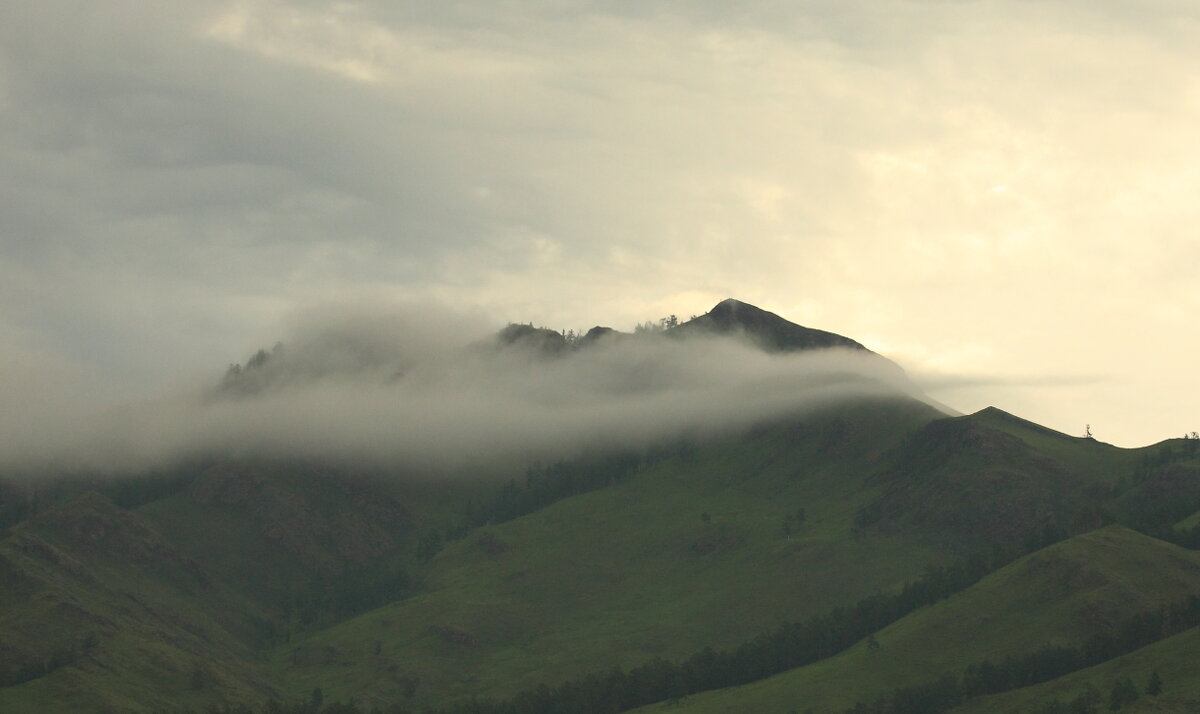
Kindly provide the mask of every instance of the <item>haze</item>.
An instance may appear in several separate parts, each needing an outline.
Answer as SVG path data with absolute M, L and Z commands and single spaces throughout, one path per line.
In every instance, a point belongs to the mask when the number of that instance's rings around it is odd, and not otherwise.
M 108 406 L 65 397 L 43 404 L 30 393 L 5 395 L 8 399 L 38 405 L 0 423 L 8 438 L 0 447 L 0 466 L 15 474 L 80 473 L 118 474 L 171 465 L 186 457 L 226 456 L 319 459 L 345 465 L 382 468 L 419 477 L 507 476 L 533 462 L 568 457 L 587 451 L 634 450 L 746 428 L 762 420 L 798 415 L 845 399 L 916 392 L 897 368 L 876 356 L 857 349 L 771 355 L 731 337 L 668 338 L 660 334 L 603 338 L 571 353 L 552 355 L 522 340 L 505 346 L 470 317 L 432 306 L 327 305 L 301 317 L 284 344 L 208 385 L 161 399 Z
M 59 2 L 5 3 L 0 26 L 0 417 L 10 428 L 92 432 L 67 418 L 90 406 L 175 399 L 282 334 L 287 318 L 330 302 L 434 301 L 493 329 L 509 320 L 582 330 L 599 323 L 622 329 L 672 313 L 686 318 L 732 295 L 802 324 L 847 335 L 902 364 L 939 400 L 965 412 L 992 404 L 1075 435 L 1088 423 L 1100 440 L 1135 446 L 1200 429 L 1198 343 L 1200 227 L 1200 7 L 1191 2 L 906 2 L 861 6 L 838 3 L 473 3 L 207 1 L 176 4 Z

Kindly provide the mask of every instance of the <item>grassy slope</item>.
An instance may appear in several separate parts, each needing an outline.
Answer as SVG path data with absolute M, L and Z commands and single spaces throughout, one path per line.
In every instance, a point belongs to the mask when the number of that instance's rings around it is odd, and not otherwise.
M 420 678 L 417 699 L 428 703 L 476 693 L 499 695 L 620 664 L 631 665 L 655 656 L 680 657 L 709 645 L 734 645 L 783 620 L 804 618 L 877 591 L 897 588 L 932 561 L 947 558 L 947 548 L 917 535 L 856 536 L 852 526 L 854 511 L 877 493 L 863 484 L 902 440 L 937 414 L 927 407 L 909 402 L 858 406 L 705 447 L 688 457 L 663 460 L 615 486 L 563 501 L 532 515 L 476 533 L 442 552 L 432 564 L 428 592 L 367 614 L 279 649 L 276 662 L 298 696 L 320 685 L 328 697 L 355 697 L 362 702 L 385 701 L 400 696 L 403 678 Z M 786 516 L 802 506 L 808 521 L 789 537 L 782 531 Z
M 386 489 L 371 482 L 356 484 L 353 478 L 303 465 L 240 463 L 212 469 L 199 477 L 187 490 L 139 508 L 139 515 L 160 528 L 175 546 L 188 553 L 221 580 L 265 604 L 274 605 L 303 588 L 318 574 L 328 575 L 349 564 L 375 561 L 400 549 L 414 527 L 409 510 Z
M 7 644 L 28 620 L 35 640 L 69 619 L 52 609 L 81 598 L 89 619 L 63 629 L 74 636 L 108 617 L 108 673 L 88 673 L 89 657 L 48 677 L 4 692 L 44 706 L 98 686 L 125 702 L 153 701 L 161 689 L 180 691 L 180 672 L 191 672 L 198 662 L 217 662 L 212 678 L 232 698 L 261 699 L 266 680 L 306 697 L 318 685 L 328 697 L 389 702 L 418 680 L 417 701 L 434 702 L 473 693 L 501 694 L 655 656 L 683 657 L 707 645 L 735 645 L 782 620 L 799 620 L 915 578 L 925 565 L 953 554 L 956 545 L 937 538 L 920 522 L 857 531 L 852 526 L 856 511 L 890 487 L 875 476 L 905 454 L 900 445 L 940 415 L 917 403 L 850 406 L 700 448 L 645 468 L 622 484 L 572 498 L 521 519 L 482 530 L 445 549 L 423 573 L 428 586 L 421 594 L 277 647 L 264 668 L 227 621 L 211 625 L 214 609 L 276 616 L 267 604 L 309 582 L 313 574 L 350 559 L 370 564 L 410 557 L 413 535 L 439 523 L 444 526 L 466 497 L 478 497 L 476 484 L 448 494 L 442 485 L 395 484 L 362 493 L 343 474 L 251 473 L 258 492 L 248 499 L 241 485 L 195 488 L 149 503 L 134 513 L 149 528 L 164 535 L 162 548 L 175 549 L 212 578 L 216 591 L 190 591 L 161 573 L 115 559 L 98 585 L 65 577 L 46 564 L 31 591 L 13 592 L 12 601 L 26 600 L 0 623 Z M 967 484 L 1000 457 L 1020 466 L 1053 464 L 1047 473 L 1071 475 L 1071 489 L 1112 480 L 1131 466 L 1136 453 L 1064 436 L 996 410 L 944 421 L 963 423 L 972 438 L 933 465 L 946 483 Z M 123 587 L 162 593 L 154 612 L 169 613 L 167 625 L 155 624 L 157 615 L 124 620 Z M 216 643 L 178 646 L 193 635 L 177 635 L 172 627 L 184 623 Z M 804 507 L 808 521 L 789 536 L 783 533 L 785 517 Z M 207 693 L 183 695 L 185 701 L 213 701 Z M 154 638 L 184 638 L 162 650 Z
M 443 524 L 480 485 L 379 482 L 293 465 L 233 463 L 200 474 L 187 488 L 126 512 L 95 492 L 81 494 L 11 529 L 0 543 L 0 651 L 0 671 L 49 660 L 56 652 L 70 653 L 70 663 L 40 678 L 3 690 L 4 700 L 32 711 L 143 711 L 157 707 L 200 707 L 215 703 L 260 702 L 271 696 L 285 696 L 262 671 L 263 647 L 273 644 L 264 626 L 281 624 L 280 602 L 310 588 L 316 575 L 334 573 L 348 565 L 371 567 L 409 558 L 408 540 L 422 523 L 407 510 L 420 511 L 422 519 Z M 84 653 L 83 641 L 91 632 L 98 643 Z
M 253 605 L 206 576 L 191 560 L 172 548 L 147 524 L 94 493 L 58 506 L 13 529 L 0 544 L 0 598 L 6 605 L 0 615 L 3 657 L 14 662 L 45 661 L 59 651 L 71 662 L 38 678 L 3 690 L 6 711 L 92 711 L 261 699 L 277 691 L 263 682 L 257 656 L 246 644 L 253 626 L 245 616 L 254 612 Z
M 680 703 L 655 705 L 638 711 L 699 714 L 802 711 L 810 707 L 822 712 L 839 711 L 861 700 L 868 701 L 895 688 L 927 682 L 944 673 L 960 673 L 967 664 L 1032 651 L 1045 644 L 1082 642 L 1087 636 L 1127 616 L 1185 597 L 1200 588 L 1200 555 L 1116 526 L 1075 537 L 1028 556 L 990 575 L 975 586 L 944 601 L 911 614 L 876 634 L 880 648 L 871 650 L 864 642 L 830 659 L 745 686 L 693 696 Z
M 983 546 L 994 541 L 1017 541 L 1051 523 L 1081 531 L 1101 526 L 1101 507 L 1120 477 L 1130 472 L 1139 457 L 1136 451 L 1119 449 L 1090 439 L 1074 438 L 1039 426 L 991 407 L 972 415 L 932 422 L 907 443 L 892 469 L 878 477 L 884 495 L 868 510 L 880 528 L 941 530 Z
M 1200 669 L 1196 665 L 1196 654 L 1200 649 L 1200 628 L 1194 628 L 1105 663 L 1038 685 L 1011 692 L 977 699 L 954 709 L 954 714 L 1025 714 L 1052 700 L 1067 702 L 1084 693 L 1089 685 L 1102 695 L 1101 708 L 1107 710 L 1109 693 L 1114 683 L 1126 677 L 1132 678 L 1140 690 L 1144 690 L 1152 672 L 1158 672 L 1163 682 L 1163 693 L 1158 698 L 1144 697 L 1134 705 L 1121 710 L 1133 714 L 1144 712 L 1200 712 Z
M 1128 473 L 1136 462 L 1141 449 L 1127 449 L 1091 439 L 1070 436 L 1018 417 L 993 407 L 989 407 L 967 417 L 981 424 L 1014 435 L 1040 453 L 1081 473 L 1090 474 L 1094 479 L 1113 480 Z
M 459 517 L 467 500 L 479 500 L 496 489 L 493 481 L 440 483 L 378 473 L 362 474 L 297 465 L 243 463 L 222 467 L 222 473 L 203 474 L 189 489 L 139 508 L 137 514 L 159 528 L 176 547 L 190 555 L 216 578 L 256 602 L 282 630 L 308 630 L 344 616 L 335 612 L 299 613 L 331 588 L 344 585 L 347 572 L 359 578 L 414 570 L 413 545 L 421 531 L 444 527 Z M 379 597 L 401 598 L 408 594 L 399 584 L 394 592 Z

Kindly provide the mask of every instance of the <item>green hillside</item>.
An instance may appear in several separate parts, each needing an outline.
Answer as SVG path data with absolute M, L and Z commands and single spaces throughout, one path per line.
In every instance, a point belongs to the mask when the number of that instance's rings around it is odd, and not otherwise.
M 0 615 L 0 676 L 4 677 L 3 699 L 6 711 L 81 711 L 137 709 L 216 701 L 234 702 L 266 698 L 278 692 L 262 677 L 255 645 L 263 644 L 261 610 L 211 577 L 190 558 L 174 548 L 144 521 L 92 492 L 51 509 L 12 530 L 0 543 L 0 600 L 6 604 Z
M 213 574 L 273 610 L 296 609 L 295 616 L 311 619 L 318 613 L 302 613 L 306 596 L 316 597 L 318 584 L 369 563 L 376 568 L 390 556 L 402 551 L 417 526 L 410 511 L 393 492 L 368 479 L 358 480 L 342 472 L 305 465 L 269 463 L 237 463 L 220 465 L 203 472 L 181 492 L 139 508 L 137 512 L 167 535 L 177 547 L 185 550 Z
M 1193 628 L 1184 632 L 1105 663 L 1041 684 L 1006 693 L 980 698 L 953 709 L 954 714 L 1028 714 L 1044 708 L 1054 701 L 1067 704 L 1089 693 L 1098 700 L 1098 708 L 1103 711 L 1111 711 L 1111 694 L 1115 685 L 1127 678 L 1134 682 L 1139 691 L 1139 700 L 1120 709 L 1131 714 L 1148 714 L 1152 712 L 1184 713 L 1200 711 L 1200 669 L 1196 665 L 1196 653 L 1200 647 L 1200 628 Z M 1146 694 L 1146 686 L 1156 672 L 1162 682 L 1162 692 L 1156 696 Z
M 184 701 L 259 701 L 271 695 L 302 699 L 318 686 L 328 698 L 379 704 L 400 701 L 419 707 L 476 695 L 501 696 L 659 657 L 681 659 L 708 647 L 733 647 L 785 621 L 799 621 L 879 592 L 896 592 L 934 563 L 945 563 L 1000 539 L 1016 543 L 1051 527 L 1081 531 L 1109 516 L 1191 462 L 1165 461 L 1145 469 L 1146 451 L 1129 451 L 1052 432 L 996 410 L 951 419 L 916 401 L 896 399 L 845 404 L 706 443 L 688 441 L 660 450 L 619 480 L 556 499 L 520 518 L 462 531 L 465 517 L 482 502 L 514 493 L 482 481 L 454 489 L 306 466 L 252 463 L 210 467 L 175 492 L 129 511 L 104 507 L 138 523 L 207 578 L 227 601 L 167 584 L 176 618 L 198 618 L 211 611 L 239 613 L 246 623 L 224 625 L 230 683 L 216 690 L 191 689 Z M 73 702 L 71 691 L 117 682 L 134 692 L 170 680 L 162 670 L 133 668 L 118 678 L 87 670 L 79 658 L 11 689 L 42 703 Z M 991 502 L 1002 512 L 1030 503 L 1038 516 L 1015 520 L 1001 533 L 977 528 L 957 515 Z M 55 649 L 21 650 L 15 610 L 5 644 L 11 662 L 48 661 Z M 109 654 L 121 662 L 173 662 L 117 637 Z M 123 581 L 154 589 L 166 571 L 145 569 L 115 550 L 118 565 L 138 572 Z M 441 528 L 452 540 L 427 563 L 420 555 L 421 542 Z M 169 666 L 189 677 L 213 652 L 198 650 Z M 1001 629 L 976 639 L 1002 651 L 1021 631 Z M 47 520 L 47 513 L 10 531 L 5 543 L 10 547 Z M 51 618 L 44 610 L 19 614 L 20 620 L 38 624 Z M 915 673 L 942 665 L 911 655 Z M 81 513 L 98 506 L 98 496 L 72 503 Z M 137 710 L 143 701 L 114 694 L 112 699 Z M 62 589 L 78 599 L 85 586 L 68 582 Z M 874 679 L 882 690 L 906 679 Z M 133 625 L 115 625 L 112 631 L 135 632 Z
M 463 487 L 437 488 L 419 482 L 391 481 L 299 464 L 229 462 L 201 471 L 164 496 L 127 511 L 96 491 L 84 491 L 10 529 L 0 541 L 0 595 L 6 606 L 0 617 L 0 670 L 5 701 L 36 703 L 42 711 L 137 711 L 219 703 L 259 702 L 286 695 L 267 665 L 266 651 L 293 635 L 404 596 L 412 590 L 412 533 L 421 525 L 401 500 L 431 522 L 445 523 L 466 498 Z M 140 482 L 97 483 L 122 497 L 145 486 Z
M 1014 540 L 1051 524 L 1080 531 L 1104 524 L 1103 506 L 1112 498 L 1120 477 L 1131 472 L 1138 460 L 1135 452 L 1087 439 L 1070 437 L 1020 419 L 993 407 L 968 416 L 931 422 L 908 442 L 892 467 L 876 479 L 884 495 L 867 507 L 859 521 L 884 529 L 930 527 L 982 543 Z
M 842 711 L 861 701 L 869 702 L 900 687 L 924 684 L 944 674 L 959 674 L 969 664 L 1029 653 L 1045 645 L 1077 645 L 1126 618 L 1200 592 L 1200 554 L 1158 541 L 1115 525 L 1076 537 L 1034 553 L 994 573 L 966 591 L 909 615 L 874 635 L 875 646 L 865 641 L 835 657 L 749 685 L 693 696 L 680 703 L 646 707 L 647 712 L 665 711 L 709 714 L 733 712 Z M 993 711 L 984 708 L 963 711 Z
M 430 564 L 425 592 L 278 649 L 276 661 L 298 695 L 318 684 L 329 695 L 383 702 L 400 694 L 413 677 L 421 681 L 416 701 L 432 703 L 468 694 L 504 694 L 613 666 L 636 664 L 655 656 L 678 657 L 708 646 L 731 646 L 784 620 L 803 618 L 876 591 L 896 589 L 928 563 L 946 558 L 953 549 L 925 535 L 855 534 L 854 514 L 875 492 L 865 483 L 900 443 L 937 413 L 922 404 L 891 400 L 844 407 L 760 431 L 753 436 L 697 447 L 646 467 L 619 484 L 557 503 L 535 514 L 476 532 L 445 550 Z M 383 641 L 379 655 L 373 654 L 375 641 Z
M 532 498 L 543 485 L 498 488 L 494 481 L 446 485 L 386 479 L 308 465 L 233 463 L 206 469 L 172 492 L 125 512 L 96 495 L 81 497 L 10 530 L 3 543 L 14 608 L 3 622 L 10 681 L 27 678 L 5 691 L 62 711 L 76 709 L 80 690 L 104 690 L 107 700 L 138 711 L 155 704 L 303 698 L 319 687 L 328 698 L 424 707 L 476 695 L 501 696 L 618 667 L 633 667 L 657 657 L 679 660 L 708 647 L 734 647 L 783 622 L 797 622 L 877 593 L 894 593 L 935 563 L 944 563 L 997 542 L 1019 543 L 1049 530 L 1082 532 L 1124 513 L 1156 513 L 1164 486 L 1183 480 L 1195 464 L 1185 449 L 1124 450 L 1047 430 L 994 409 L 951 419 L 916 401 L 901 398 L 845 404 L 707 442 L 685 441 L 643 456 L 640 465 L 616 478 Z M 131 546 L 111 547 L 101 559 L 57 514 L 65 512 L 85 521 L 94 510 L 110 520 L 137 524 L 137 532 L 210 583 L 206 590 L 188 585 L 178 569 L 131 558 Z M 156 611 L 207 635 L 202 645 L 181 646 L 170 630 L 109 615 L 111 594 L 132 588 L 163 598 Z M 1015 625 L 980 634 L 969 656 L 1016 650 L 1039 641 Z M 879 691 L 944 666 L 938 656 L 918 656 L 917 645 L 903 657 L 911 668 L 869 679 Z M 990 598 L 1020 612 L 1041 612 L 1059 633 L 1069 619 L 1012 589 Z M 1037 515 L 1013 519 L 1000 531 L 960 515 L 992 504 L 1003 514 L 1025 506 Z M 33 568 L 25 543 L 36 534 L 65 556 Z M 49 607 L 54 598 L 84 603 L 82 619 L 66 628 Z M 82 652 L 81 638 L 93 630 L 112 634 L 101 648 L 54 660 L 56 651 Z M 142 697 L 135 693 L 174 687 L 187 679 L 184 696 Z M 479 528 L 469 526 L 489 513 L 527 513 Z M 85 579 L 65 564 L 77 561 L 107 574 Z M 1149 573 L 1146 583 L 1175 592 L 1176 582 Z M 176 651 L 157 655 L 155 638 L 175 642 Z M 1095 624 L 1083 621 L 1062 638 L 1079 637 Z M 892 627 L 905 628 L 929 615 L 915 613 Z M 752 686 L 768 691 L 791 673 Z M 422 552 L 430 534 L 446 547 Z M 798 671 L 825 672 L 833 659 Z
M 1017 503 L 1042 501 L 1040 517 L 1026 520 L 1005 535 L 1018 540 L 1059 522 L 1082 531 L 1137 455 L 1090 440 L 1071 438 L 992 409 L 963 418 L 941 419 L 926 407 L 909 402 L 887 402 L 833 410 L 736 440 L 711 445 L 640 471 L 635 478 L 473 535 L 445 551 L 431 565 L 428 591 L 285 647 L 276 655 L 298 695 L 315 680 L 335 695 L 383 702 L 410 691 L 409 682 L 421 680 L 415 703 L 432 703 L 472 694 L 506 695 L 544 683 L 551 684 L 615 666 L 631 667 L 656 657 L 681 658 L 707 646 L 732 647 L 781 622 L 801 620 L 877 592 L 894 592 L 932 563 L 942 562 L 992 542 L 976 534 L 939 527 L 962 506 L 963 493 L 994 473 L 1025 469 L 1035 475 L 1006 481 L 1003 496 Z M 862 512 L 888 497 L 895 473 L 904 473 L 921 488 L 940 487 L 946 493 L 887 523 L 863 524 Z M 800 507 L 806 512 L 804 526 L 794 527 L 787 515 Z M 364 656 L 376 640 L 383 643 L 379 655 Z M 1053 474 L 1058 483 L 1042 483 L 1037 474 Z M 325 652 L 329 662 L 315 661 L 312 652 Z

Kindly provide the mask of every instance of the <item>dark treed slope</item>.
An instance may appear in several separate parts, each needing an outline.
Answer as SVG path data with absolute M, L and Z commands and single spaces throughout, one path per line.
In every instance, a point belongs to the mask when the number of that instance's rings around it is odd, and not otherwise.
M 1085 668 L 1037 685 L 970 700 L 951 710 L 956 714 L 1070 714 L 1081 700 L 1093 702 L 1092 713 L 1113 711 L 1113 693 L 1126 679 L 1134 682 L 1138 698 L 1118 710 L 1129 714 L 1193 714 L 1200 711 L 1200 671 L 1195 653 L 1200 652 L 1200 626 L 1192 628 L 1097 665 Z M 1149 691 L 1151 682 L 1156 676 L 1160 682 L 1160 692 L 1156 695 Z
M 233 702 L 258 699 L 278 694 L 258 669 L 256 650 L 273 641 L 265 611 L 213 577 L 191 557 L 178 549 L 144 520 L 93 492 L 56 506 L 13 528 L 0 543 L 0 634 L 0 689 L 5 711 L 81 711 L 139 709 L 216 701 Z

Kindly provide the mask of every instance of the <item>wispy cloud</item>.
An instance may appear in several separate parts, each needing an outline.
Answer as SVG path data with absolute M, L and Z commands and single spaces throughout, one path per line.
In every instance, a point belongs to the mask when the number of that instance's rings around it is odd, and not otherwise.
M 567 355 L 550 356 L 521 343 L 499 346 L 472 318 L 432 306 L 387 310 L 360 305 L 325 307 L 304 317 L 283 347 L 243 368 L 240 376 L 219 389 L 192 390 L 156 400 L 103 407 L 71 392 L 69 383 L 47 390 L 54 400 L 18 414 L 4 413 L 5 442 L 0 451 L 0 468 L 19 473 L 133 471 L 195 455 L 318 458 L 353 464 L 386 465 L 428 475 L 497 473 L 541 459 L 570 456 L 584 450 L 641 448 L 665 439 L 716 434 L 780 416 L 798 414 L 845 399 L 913 391 L 895 367 L 873 355 L 851 350 L 772 356 L 733 339 L 640 337 L 603 341 Z M 49 385 L 42 383 L 31 392 L 43 395 Z

